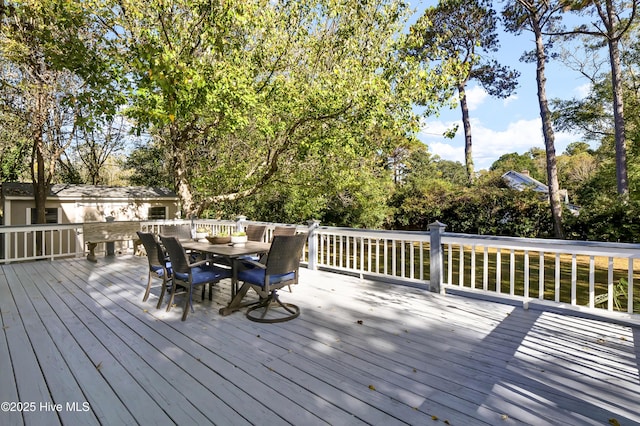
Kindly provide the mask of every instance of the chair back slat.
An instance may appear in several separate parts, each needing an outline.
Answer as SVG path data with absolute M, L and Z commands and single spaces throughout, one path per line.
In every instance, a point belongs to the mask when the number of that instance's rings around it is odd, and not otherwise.
M 175 272 L 182 273 L 189 273 L 190 271 L 188 255 L 186 253 L 182 245 L 176 237 L 168 236 L 162 236 L 161 234 L 160 238 L 163 244 L 169 255 L 171 263 L 172 268 Z
M 287 236 L 290 235 L 295 235 L 296 233 L 296 227 L 294 226 L 276 226 L 273 231 L 273 237 L 283 235 Z
M 162 266 L 165 264 L 164 259 L 164 254 L 161 247 L 153 233 L 147 233 L 138 231 L 137 234 L 141 241 L 146 251 L 150 267 L 151 266 Z
M 260 225 L 253 225 L 249 224 L 245 230 L 246 234 L 249 241 L 255 241 L 262 242 L 264 238 L 264 235 L 266 231 L 266 226 Z
M 163 225 L 159 234 L 165 236 L 169 236 L 186 239 L 191 239 L 191 227 L 185 223 L 180 225 Z
M 274 237 L 269 252 L 266 264 L 265 275 L 273 275 L 284 274 L 298 270 L 303 249 L 308 236 L 304 233 L 290 236 L 279 235 Z

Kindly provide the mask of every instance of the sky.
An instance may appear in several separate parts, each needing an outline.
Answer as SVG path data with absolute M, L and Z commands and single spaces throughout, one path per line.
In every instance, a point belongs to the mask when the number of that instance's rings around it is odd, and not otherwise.
M 514 94 L 506 99 L 492 98 L 483 88 L 472 80 L 467 87 L 467 98 L 470 111 L 473 161 L 476 170 L 488 169 L 494 161 L 504 154 L 515 152 L 523 154 L 533 147 L 544 148 L 537 94 L 536 67 L 535 63 L 526 63 L 518 61 L 524 50 L 531 50 L 535 48 L 532 34 L 525 32 L 518 36 L 499 30 L 501 48 L 494 56 L 502 65 L 507 65 L 520 71 L 519 85 Z M 461 118 L 461 112 L 459 106 L 455 109 L 443 108 L 438 116 L 431 116 L 424 119 L 418 138 L 428 146 L 430 152 L 447 160 L 458 161 L 464 164 L 464 134 Z M 547 64 L 545 73 L 547 78 L 546 93 L 549 100 L 556 98 L 567 99 L 584 97 L 589 89 L 587 80 L 557 61 L 551 61 Z M 557 154 L 562 154 L 569 143 L 582 140 L 580 135 L 560 132 L 555 132 L 555 145 Z M 425 7 L 437 5 L 437 0 L 410 0 L 411 6 L 417 10 L 412 18 L 412 22 L 423 14 Z M 441 134 L 458 123 L 458 131 L 454 139 L 446 139 Z

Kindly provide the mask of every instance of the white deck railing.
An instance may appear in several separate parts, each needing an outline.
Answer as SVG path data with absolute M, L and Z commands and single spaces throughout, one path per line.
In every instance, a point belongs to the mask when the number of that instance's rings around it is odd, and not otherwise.
M 298 232 L 309 232 L 309 239 L 303 261 L 309 267 L 409 283 L 442 292 L 457 289 L 490 295 L 497 295 L 518 299 L 525 303 L 532 300 L 640 314 L 640 290 L 637 283 L 640 279 L 636 274 L 640 271 L 640 244 L 624 244 L 576 241 L 534 239 L 445 233 L 443 227 L 433 227 L 430 232 L 384 231 L 319 226 L 317 222 L 311 222 L 309 226 L 297 225 Z M 1 263 L 30 260 L 86 255 L 82 233 L 82 224 L 58 225 L 0 226 Z M 141 221 L 141 229 L 159 233 L 173 226 L 187 232 L 200 227 L 207 228 L 212 233 L 231 232 L 250 223 L 267 225 L 265 240 L 270 240 L 275 227 L 282 224 L 247 221 L 242 218 L 237 221 L 195 220 Z
M 83 224 L 48 224 L 46 225 L 4 226 L 0 226 L 0 263 L 15 261 L 34 260 L 78 256 L 84 251 L 82 242 L 79 236 Z
M 507 296 L 518 299 L 525 303 L 534 299 L 568 305 L 636 313 L 640 313 L 640 300 L 636 275 L 640 270 L 640 244 L 632 244 L 536 239 L 458 234 L 442 232 L 439 236 L 441 265 L 433 265 L 431 243 L 434 232 L 416 232 L 384 231 L 320 227 L 313 235 L 318 252 L 315 265 L 320 268 L 425 285 L 438 292 L 439 282 L 444 290 L 462 289 L 479 293 Z M 442 276 L 433 278 L 434 271 Z
M 318 267 L 328 269 L 370 276 L 403 280 L 421 284 L 427 284 L 429 273 L 429 254 L 430 236 L 428 232 L 382 231 L 328 227 L 319 227 L 316 233 L 318 252 L 316 263 Z
M 640 270 L 640 244 L 630 244 L 483 236 L 443 233 L 442 240 L 445 251 L 446 279 L 447 286 L 464 287 L 500 294 L 504 293 L 527 300 L 536 299 L 592 308 L 599 305 L 610 311 L 615 309 L 632 313 L 639 313 L 638 296 L 634 290 L 634 277 Z

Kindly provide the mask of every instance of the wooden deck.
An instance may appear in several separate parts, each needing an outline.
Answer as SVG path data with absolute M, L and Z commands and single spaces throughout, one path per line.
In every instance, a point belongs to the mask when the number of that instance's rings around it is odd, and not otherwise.
M 452 425 L 550 424 L 607 425 L 615 419 L 622 425 L 640 424 L 640 329 L 449 295 L 442 296 L 416 289 L 303 269 L 300 284 L 280 297 L 302 307 L 299 319 L 275 325 L 250 323 L 241 312 L 222 318 L 216 310 L 229 300 L 228 282 L 215 288 L 214 302 L 198 302 L 186 322 L 180 322 L 181 306 L 168 313 L 155 309 L 157 287 L 147 303 L 141 302 L 146 276 L 146 258 L 124 256 L 92 264 L 83 258 L 4 265 L 0 270 L 0 383 L 0 424 L 54 425 L 186 424 L 335 425 L 375 424 Z

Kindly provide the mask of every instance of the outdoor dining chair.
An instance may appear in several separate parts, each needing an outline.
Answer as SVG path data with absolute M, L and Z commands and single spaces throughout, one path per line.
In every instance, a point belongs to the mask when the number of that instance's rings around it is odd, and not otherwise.
M 249 241 L 254 241 L 263 242 L 265 233 L 267 227 L 263 225 L 255 225 L 249 224 L 245 230 L 246 234 Z
M 297 230 L 295 226 L 276 226 L 273 231 L 271 240 L 276 236 L 282 235 L 287 236 L 291 235 L 295 235 Z M 261 263 L 266 263 L 266 261 L 268 254 L 265 254 L 259 259 Z M 292 292 L 291 285 L 287 285 L 289 292 Z
M 303 248 L 307 239 L 306 233 L 290 236 L 275 236 L 272 241 L 268 257 L 265 264 L 249 260 L 242 261 L 246 268 L 241 268 L 238 272 L 238 280 L 244 283 L 228 307 L 233 310 L 245 306 L 250 306 L 246 313 L 247 318 L 253 321 L 272 323 L 287 321 L 299 316 L 300 310 L 298 306 L 288 303 L 281 302 L 277 293 L 278 289 L 298 282 L 299 266 Z M 251 288 L 259 295 L 259 302 L 241 305 L 241 301 Z
M 160 307 L 165 293 L 171 284 L 172 274 L 172 268 L 168 258 L 166 255 L 162 246 L 156 238 L 154 234 L 137 231 L 137 234 L 141 241 L 145 249 L 149 264 L 148 279 L 146 289 L 143 298 L 143 302 L 147 301 L 150 294 L 153 279 L 158 278 L 162 280 L 162 287 L 157 307 Z
M 171 309 L 178 286 L 185 290 L 180 293 L 186 293 L 184 309 L 182 317 L 182 321 L 186 320 L 189 310 L 193 311 L 193 292 L 195 287 L 202 286 L 202 297 L 204 298 L 207 283 L 209 286 L 209 298 L 211 301 L 212 295 L 212 286 L 217 283 L 222 279 L 231 277 L 231 270 L 218 267 L 208 264 L 208 259 L 192 262 L 179 241 L 176 237 L 170 237 L 160 236 L 162 243 L 169 254 L 171 262 L 173 274 L 173 283 L 167 308 L 167 313 Z

